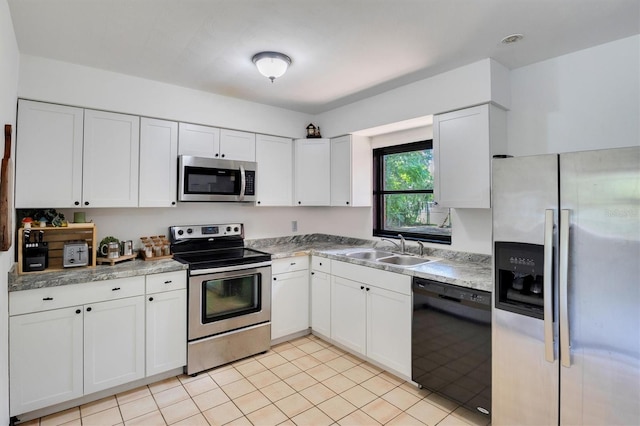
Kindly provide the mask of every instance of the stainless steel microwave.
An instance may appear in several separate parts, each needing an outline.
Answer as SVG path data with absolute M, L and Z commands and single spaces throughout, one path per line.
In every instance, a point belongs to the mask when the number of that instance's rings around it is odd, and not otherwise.
M 178 196 L 179 200 L 189 202 L 195 201 L 204 202 L 256 202 L 256 177 L 257 163 L 253 162 L 238 161 L 181 155 L 178 162 L 179 167 Z

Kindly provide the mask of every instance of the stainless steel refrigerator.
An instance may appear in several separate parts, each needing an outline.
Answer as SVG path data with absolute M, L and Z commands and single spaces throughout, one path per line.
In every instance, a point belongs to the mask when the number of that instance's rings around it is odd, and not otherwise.
M 492 317 L 492 425 L 640 425 L 640 147 L 627 148 L 493 160 L 492 191 L 494 267 L 494 291 Z

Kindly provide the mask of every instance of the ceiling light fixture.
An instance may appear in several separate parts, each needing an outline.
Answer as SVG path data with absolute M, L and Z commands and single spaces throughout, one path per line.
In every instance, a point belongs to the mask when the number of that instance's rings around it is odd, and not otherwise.
M 273 84 L 275 79 L 280 77 L 284 74 L 291 63 L 291 58 L 283 53 L 269 51 L 267 52 L 261 52 L 254 55 L 252 60 L 261 74 L 270 79 Z
M 512 44 L 517 42 L 523 39 L 523 34 L 515 33 L 517 34 L 512 34 L 505 37 L 501 40 L 501 43 L 506 44 Z

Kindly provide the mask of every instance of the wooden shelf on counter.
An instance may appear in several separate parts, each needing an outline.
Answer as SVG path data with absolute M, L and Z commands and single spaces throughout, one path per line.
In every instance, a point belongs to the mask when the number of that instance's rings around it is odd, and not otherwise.
M 89 253 L 89 264 L 87 267 L 96 267 L 97 234 L 97 230 L 94 223 L 87 223 L 79 224 L 71 223 L 67 226 L 59 227 L 46 226 L 48 227 L 31 227 L 31 233 L 44 232 L 43 241 L 48 243 L 48 263 L 49 267 L 43 271 L 37 271 L 29 272 L 23 271 L 24 227 L 19 228 L 17 244 L 18 248 L 18 274 L 31 274 L 48 272 L 60 270 L 82 268 L 84 267 L 66 268 L 63 267 L 63 250 L 65 242 L 72 240 L 83 240 L 87 242 Z

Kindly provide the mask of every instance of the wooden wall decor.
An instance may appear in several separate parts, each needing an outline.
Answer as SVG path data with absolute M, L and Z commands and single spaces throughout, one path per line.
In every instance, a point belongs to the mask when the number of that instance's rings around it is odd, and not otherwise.
M 11 147 L 12 126 L 6 123 L 4 131 L 5 136 L 4 151 L 4 155 L 1 161 L 0 172 L 0 250 L 5 251 L 9 250 L 12 244 L 12 230 L 11 219 L 12 215 L 11 196 L 13 189 L 11 182 L 12 180 Z

